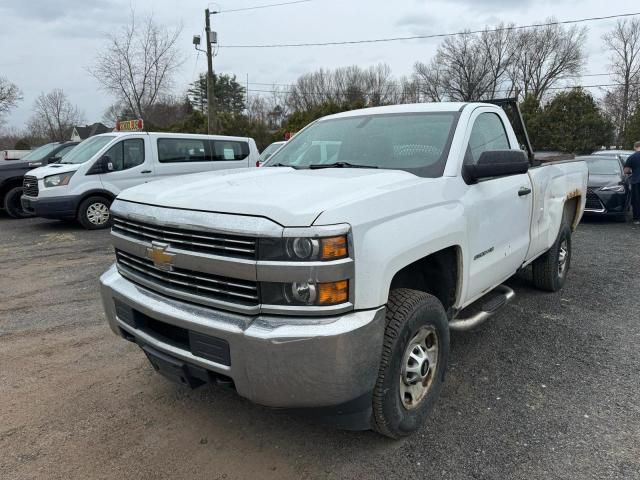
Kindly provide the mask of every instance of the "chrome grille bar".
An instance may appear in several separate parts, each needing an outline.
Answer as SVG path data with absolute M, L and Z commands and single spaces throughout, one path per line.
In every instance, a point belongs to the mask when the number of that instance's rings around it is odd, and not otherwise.
M 175 269 L 171 271 L 166 271 L 154 266 L 152 261 L 117 250 L 116 255 L 118 265 L 130 270 L 134 273 L 162 286 L 186 292 L 190 294 L 226 300 L 232 300 L 252 305 L 259 305 L 258 287 L 256 282 L 233 279 L 182 269 Z M 121 272 L 126 276 L 126 271 Z
M 205 253 L 214 253 L 220 255 L 252 259 L 256 258 L 256 240 L 253 238 L 211 233 L 200 231 L 159 226 L 114 216 L 113 231 L 123 235 L 147 241 L 159 241 L 179 249 Z

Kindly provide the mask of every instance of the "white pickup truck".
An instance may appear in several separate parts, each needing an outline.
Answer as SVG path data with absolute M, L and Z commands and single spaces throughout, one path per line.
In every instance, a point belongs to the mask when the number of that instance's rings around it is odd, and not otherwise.
M 171 379 L 192 386 L 211 381 L 233 385 L 238 394 L 262 405 L 305 410 L 350 429 L 373 429 L 392 438 L 407 435 L 418 428 L 437 398 L 444 380 L 449 351 L 449 331 L 476 327 L 515 295 L 503 282 L 531 263 L 535 287 L 555 292 L 565 284 L 571 261 L 571 237 L 583 214 L 588 168 L 579 160 L 536 165 L 519 115 L 490 103 L 434 103 L 373 108 L 329 116 L 312 123 L 274 154 L 263 168 L 218 172 L 156 182 L 124 191 L 112 204 L 116 264 L 101 277 L 103 303 L 113 332 L 141 346 L 154 368 Z M 511 116 L 523 137 L 528 159 L 509 120 Z

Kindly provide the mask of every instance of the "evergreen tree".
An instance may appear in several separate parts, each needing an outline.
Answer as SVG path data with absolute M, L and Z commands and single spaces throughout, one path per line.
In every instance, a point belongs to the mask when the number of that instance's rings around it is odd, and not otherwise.
M 613 137 L 613 127 L 611 123 L 602 112 L 591 95 L 581 88 L 574 88 L 569 91 L 559 93 L 545 106 L 541 119 L 543 126 L 542 130 L 545 146 L 551 149 L 582 154 L 588 154 L 604 145 L 610 144 Z
M 242 113 L 246 107 L 246 89 L 238 83 L 235 75 L 219 74 L 214 74 L 214 95 L 216 99 L 217 112 L 236 113 Z M 187 93 L 189 99 L 194 109 L 206 114 L 207 110 L 207 81 L 206 74 L 202 73 L 197 80 L 191 83 Z

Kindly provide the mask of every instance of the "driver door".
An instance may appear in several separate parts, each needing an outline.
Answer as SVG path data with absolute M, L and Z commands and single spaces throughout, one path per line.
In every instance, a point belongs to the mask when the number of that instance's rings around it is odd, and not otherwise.
M 109 171 L 100 174 L 100 180 L 106 188 L 116 194 L 125 189 L 150 181 L 153 177 L 153 165 L 150 155 L 145 155 L 145 139 L 141 138 L 128 138 L 117 143 L 110 148 L 105 154 L 109 159 Z
M 524 262 L 530 243 L 530 229 L 532 210 L 532 183 L 527 173 L 483 179 L 468 186 L 463 198 L 463 202 L 467 220 L 469 271 L 469 289 L 466 296 L 467 300 L 475 299 L 505 280 L 517 271 Z M 480 109 L 472 115 L 464 163 L 469 164 L 476 163 L 484 151 L 500 150 L 518 148 L 515 136 L 510 139 L 504 124 L 506 120 L 492 109 Z

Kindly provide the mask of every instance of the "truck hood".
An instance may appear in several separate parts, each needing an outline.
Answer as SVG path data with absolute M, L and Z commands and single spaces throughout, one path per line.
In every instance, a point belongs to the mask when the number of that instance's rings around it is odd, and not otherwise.
M 30 168 L 36 169 L 39 165 L 43 165 L 45 161 L 26 160 L 19 159 L 17 160 L 0 160 L 0 171 L 18 169 L 28 170 Z
M 221 171 L 188 175 L 153 182 L 125 190 L 117 197 L 121 200 L 172 208 L 237 214 L 266 217 L 286 227 L 310 226 L 323 211 L 345 204 L 361 201 L 407 183 L 414 184 L 419 178 L 405 171 L 343 168 L 311 170 L 297 170 L 285 167 L 265 167 Z
M 57 163 L 33 169 L 35 170 L 29 171 L 28 175 L 34 176 L 39 179 L 42 179 L 47 176 L 66 173 L 70 172 L 77 171 L 82 164 L 63 164 Z

